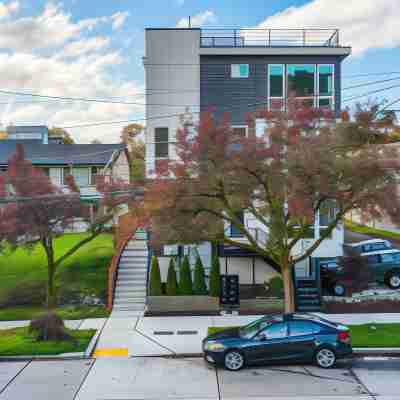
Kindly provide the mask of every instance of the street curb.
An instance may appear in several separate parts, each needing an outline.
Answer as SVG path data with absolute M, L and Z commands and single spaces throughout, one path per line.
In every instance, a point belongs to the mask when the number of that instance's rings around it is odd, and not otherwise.
M 58 355 L 46 355 L 24 356 L 0 356 L 0 362 L 21 361 L 31 361 L 38 360 L 43 361 L 50 360 L 54 361 L 58 360 L 58 361 L 62 360 L 66 361 L 71 360 L 82 360 L 87 359 L 84 352 L 77 352 L 75 353 L 66 353 Z
M 373 356 L 396 357 L 400 357 L 400 348 L 354 348 L 353 350 L 353 354 L 357 356 Z
M 90 358 L 92 357 L 92 353 L 93 354 L 99 340 L 100 336 L 102 333 L 104 328 L 108 321 L 108 317 L 104 322 L 101 328 L 97 330 L 95 334 L 92 338 L 87 348 L 84 353 L 84 357 L 89 359 Z

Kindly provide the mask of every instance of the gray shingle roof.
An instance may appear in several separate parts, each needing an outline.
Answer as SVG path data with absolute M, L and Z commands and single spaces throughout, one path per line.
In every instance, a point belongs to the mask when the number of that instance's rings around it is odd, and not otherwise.
M 61 144 L 40 144 L 36 141 L 26 140 L 23 141 L 11 140 L 0 141 L 0 165 L 7 165 L 10 158 L 15 152 L 17 142 L 23 144 L 25 152 L 25 157 L 35 165 L 106 165 L 114 151 L 125 149 L 125 144 L 73 144 L 69 145 Z

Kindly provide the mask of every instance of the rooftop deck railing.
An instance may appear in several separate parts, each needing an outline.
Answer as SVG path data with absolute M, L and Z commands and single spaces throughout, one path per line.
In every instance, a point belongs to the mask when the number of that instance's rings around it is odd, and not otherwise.
M 248 29 L 201 29 L 201 47 L 339 47 L 339 29 Z

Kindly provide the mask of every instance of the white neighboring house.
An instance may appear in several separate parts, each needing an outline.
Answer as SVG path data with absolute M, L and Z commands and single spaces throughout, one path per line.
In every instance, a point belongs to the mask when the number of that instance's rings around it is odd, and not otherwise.
M 193 28 L 188 29 L 168 28 L 148 28 L 146 33 L 145 56 L 143 60 L 148 90 L 146 96 L 146 176 L 151 179 L 159 160 L 175 158 L 176 131 L 181 125 L 181 116 L 197 119 L 198 113 L 212 108 L 217 121 L 225 111 L 230 113 L 231 126 L 239 134 L 248 135 L 246 116 L 248 112 L 254 112 L 260 103 L 269 109 L 284 110 L 289 93 L 306 102 L 315 107 L 328 108 L 339 114 L 341 107 L 341 63 L 351 52 L 351 48 L 339 44 L 339 32 L 335 30 L 260 30 L 222 29 L 216 30 Z M 223 246 L 214 250 L 209 242 L 198 246 L 165 246 L 160 258 L 162 280 L 166 280 L 169 258 L 172 254 L 199 253 L 206 267 L 210 267 L 212 253 L 218 251 L 223 273 L 239 274 L 241 285 L 254 285 L 261 284 L 275 273 L 267 261 L 238 249 Z M 313 258 L 318 260 L 342 255 L 342 249 L 344 233 L 341 224 L 332 234 L 331 238 L 324 241 L 314 253 Z M 329 216 L 316 215 L 312 238 L 302 240 L 295 251 L 302 252 L 317 239 L 329 220 Z M 262 226 L 244 212 L 243 222 L 261 237 L 267 235 Z M 297 267 L 298 275 L 309 276 L 311 260 L 307 260 Z M 238 233 L 233 227 L 226 226 L 226 232 L 237 240 Z M 263 121 L 258 121 L 258 130 L 263 126 Z
M 8 139 L 0 141 L 0 173 L 6 171 L 10 157 L 15 153 L 17 144 L 23 144 L 26 159 L 30 160 L 34 166 L 43 170 L 50 178 L 53 184 L 61 187 L 65 186 L 65 177 L 71 173 L 80 191 L 82 201 L 89 202 L 92 216 L 97 208 L 101 195 L 96 189 L 96 176 L 101 175 L 111 176 L 129 183 L 130 171 L 127 150 L 125 144 L 63 144 L 59 142 L 54 143 L 48 136 L 48 129 L 44 126 L 13 126 L 8 128 Z M 74 223 L 73 231 L 81 231 L 87 229 L 87 224 L 78 218 Z

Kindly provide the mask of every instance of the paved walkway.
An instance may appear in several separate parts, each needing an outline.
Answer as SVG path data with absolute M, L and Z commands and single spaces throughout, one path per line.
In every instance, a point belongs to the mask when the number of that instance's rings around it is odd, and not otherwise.
M 68 320 L 64 321 L 67 328 L 72 329 L 84 330 L 89 329 L 97 329 L 95 330 L 101 329 L 106 321 L 106 318 L 90 318 L 92 319 L 72 320 Z M 31 321 L 29 319 L 24 321 L 0 321 L 0 329 L 11 329 L 20 327 L 24 327 L 29 325 Z
M 120 315 L 116 317 L 112 315 L 103 330 L 95 353 L 95 357 L 126 357 L 149 356 L 182 355 L 190 355 L 202 353 L 201 344 L 202 340 L 207 334 L 208 328 L 213 326 L 224 327 L 239 326 L 247 324 L 261 316 L 229 316 L 207 317 L 124 317 Z M 325 318 L 350 325 L 356 325 L 368 323 L 400 323 L 400 313 L 398 314 L 341 314 L 333 315 L 317 314 Z
M 221 369 L 217 370 L 198 358 L 175 359 L 159 358 L 106 359 L 65 361 L 44 361 L 0 363 L 0 400 L 17 400 L 21 399 L 38 400 L 173 400 L 207 400 L 267 400 L 271 399 L 290 400 L 322 399 L 337 400 L 398 400 L 400 391 L 400 360 L 356 360 L 341 362 L 336 369 L 322 370 L 311 365 L 299 366 L 266 366 L 246 369 L 234 373 Z

